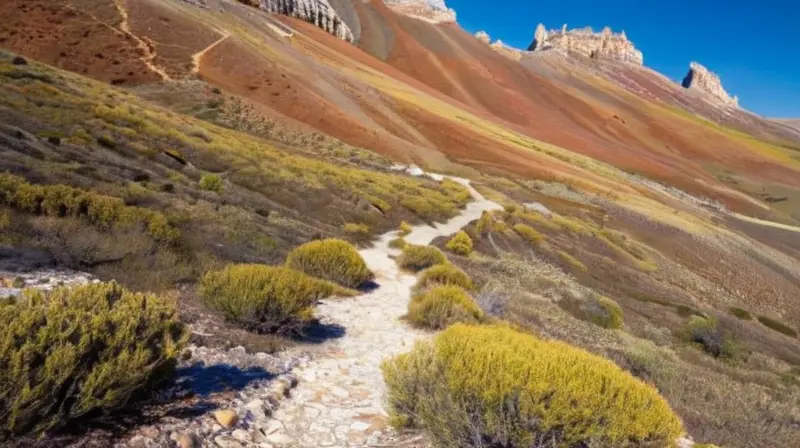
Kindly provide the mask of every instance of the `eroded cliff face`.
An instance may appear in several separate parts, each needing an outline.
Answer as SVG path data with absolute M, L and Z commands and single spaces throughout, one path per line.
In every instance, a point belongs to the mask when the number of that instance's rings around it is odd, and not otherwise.
M 353 32 L 337 13 L 328 0 L 242 0 L 243 3 L 253 4 L 261 9 L 274 13 L 281 14 L 297 18 L 313 24 L 343 40 L 351 43 L 355 40 Z
M 393 10 L 401 14 L 435 23 L 449 23 L 456 22 L 456 14 L 454 10 L 447 7 L 444 0 L 385 0 L 383 2 Z
M 691 62 L 689 71 L 683 80 L 682 85 L 685 88 L 701 92 L 707 96 L 713 102 L 723 106 L 738 107 L 738 98 L 735 96 L 730 96 L 723 87 L 719 76 L 712 72 L 702 65 L 695 62 Z
M 541 51 L 554 50 L 569 53 L 574 53 L 593 58 L 605 58 L 627 62 L 639 65 L 643 65 L 643 55 L 626 36 L 625 32 L 615 33 L 608 27 L 597 33 L 589 27 L 579 29 L 569 30 L 565 24 L 561 30 L 546 30 L 543 24 L 539 24 L 536 29 L 533 41 L 527 50 L 536 52 Z

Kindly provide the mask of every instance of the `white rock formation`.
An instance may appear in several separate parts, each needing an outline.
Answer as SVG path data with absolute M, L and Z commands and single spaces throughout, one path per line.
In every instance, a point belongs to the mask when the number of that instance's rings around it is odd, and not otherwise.
M 482 30 L 475 33 L 475 37 L 480 41 L 486 44 L 490 44 L 491 43 L 491 39 L 488 33 Z
M 385 4 L 398 13 L 423 20 L 433 23 L 452 23 L 456 21 L 456 14 L 454 10 L 447 7 L 444 0 L 384 0 Z
M 626 36 L 625 32 L 613 33 L 609 27 L 605 27 L 602 32 L 596 33 L 589 27 L 580 29 L 568 30 L 566 24 L 562 26 L 561 30 L 546 30 L 543 24 L 539 24 L 536 29 L 533 41 L 527 50 L 536 52 L 554 49 L 569 53 L 576 53 L 587 57 L 611 59 L 627 62 L 639 65 L 643 65 L 643 55 Z
M 682 84 L 684 88 L 702 92 L 714 102 L 723 106 L 734 107 L 738 107 L 738 98 L 735 96 L 731 97 L 723 87 L 719 76 L 712 72 L 702 65 L 696 62 L 691 62 L 689 71 L 683 80 Z
M 260 9 L 297 18 L 313 24 L 343 40 L 350 42 L 354 42 L 354 37 L 353 33 L 344 21 L 339 16 L 328 0 L 259 0 L 259 4 Z

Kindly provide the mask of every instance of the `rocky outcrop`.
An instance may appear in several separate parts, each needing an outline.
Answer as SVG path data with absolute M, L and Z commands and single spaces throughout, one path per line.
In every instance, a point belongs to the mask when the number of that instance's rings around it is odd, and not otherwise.
M 486 32 L 481 30 L 475 33 L 475 37 L 480 41 L 486 44 L 490 44 L 491 40 L 490 35 Z
M 527 50 L 535 52 L 551 50 L 561 51 L 567 54 L 573 53 L 596 59 L 603 58 L 627 62 L 639 65 L 643 65 L 643 55 L 626 36 L 625 32 L 615 33 L 608 27 L 597 33 L 589 27 L 578 29 L 568 30 L 566 24 L 559 30 L 546 30 L 543 24 L 539 24 L 536 29 L 533 41 Z
M 682 87 L 703 93 L 711 100 L 719 105 L 733 107 L 738 107 L 738 98 L 735 96 L 730 96 L 723 87 L 719 76 L 712 72 L 702 65 L 695 62 L 691 62 L 689 71 L 682 81 Z
M 384 0 L 385 4 L 395 11 L 401 14 L 434 23 L 451 23 L 456 21 L 456 14 L 454 10 L 447 7 L 444 0 Z
M 331 5 L 328 0 L 242 0 L 243 3 L 252 4 L 263 10 L 293 17 L 309 22 L 345 41 L 352 42 L 355 40 L 354 35 L 350 28 L 342 19 Z
M 501 54 L 517 61 L 521 59 L 524 53 L 523 51 L 507 45 L 499 39 L 492 43 L 489 34 L 484 31 L 479 31 L 474 35 L 478 40 L 490 46 L 494 50 Z

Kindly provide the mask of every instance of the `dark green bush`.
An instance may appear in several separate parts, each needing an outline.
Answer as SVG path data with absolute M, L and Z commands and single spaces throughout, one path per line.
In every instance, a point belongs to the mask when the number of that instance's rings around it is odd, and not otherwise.
M 313 310 L 318 301 L 331 295 L 335 290 L 335 285 L 309 276 L 303 273 L 289 268 L 254 264 L 228 265 L 222 270 L 207 273 L 200 282 L 199 293 L 203 301 L 209 308 L 222 312 L 227 319 L 249 330 L 264 333 L 294 333 L 313 319 Z
M 460 287 L 470 291 L 474 286 L 470 277 L 462 270 L 451 264 L 439 264 L 431 267 L 420 273 L 416 288 L 420 290 L 432 285 L 450 285 Z
M 719 328 L 718 321 L 714 318 L 706 318 L 694 315 L 689 318 L 689 320 L 684 331 L 686 339 L 701 346 L 705 352 L 717 358 L 730 359 L 735 359 L 739 357 L 741 353 L 741 348 L 738 342 L 733 336 Z
M 771 318 L 767 316 L 759 315 L 757 318 L 759 322 L 771 329 L 781 333 L 788 336 L 797 338 L 798 334 L 797 330 L 775 319 Z
M 447 258 L 438 248 L 431 246 L 407 245 L 399 257 L 397 261 L 400 267 L 414 271 L 418 271 L 439 264 L 444 264 L 448 262 Z
M 309 242 L 293 249 L 288 256 L 286 262 L 287 266 L 312 276 L 330 281 L 349 288 L 355 288 L 374 277 L 363 258 L 352 244 L 342 240 L 334 239 L 326 239 Z
M 449 285 L 442 285 L 433 288 L 412 298 L 408 307 L 408 318 L 411 323 L 419 327 L 436 330 L 442 329 L 455 323 L 479 323 L 483 317 L 483 312 L 471 296 L 461 287 Z
M 80 418 L 125 407 L 142 392 L 170 378 L 187 335 L 179 321 L 176 307 L 173 302 L 151 294 L 133 293 L 114 283 L 100 283 L 72 288 L 59 288 L 48 294 L 33 290 L 26 290 L 21 300 L 0 308 L 0 439 L 27 433 L 41 433 L 58 429 Z
M 611 362 L 561 342 L 541 340 L 505 327 L 456 324 L 443 331 L 430 343 L 420 343 L 410 352 L 386 361 L 382 367 L 387 386 L 391 420 L 394 425 L 426 429 L 439 448 L 621 447 L 672 447 L 683 431 L 681 422 L 655 388 L 640 381 Z

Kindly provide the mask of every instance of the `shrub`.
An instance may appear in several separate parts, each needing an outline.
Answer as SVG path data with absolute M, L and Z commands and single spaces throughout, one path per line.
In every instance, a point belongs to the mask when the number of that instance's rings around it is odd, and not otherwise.
M 541 243 L 545 238 L 542 234 L 533 228 L 525 224 L 520 223 L 513 226 L 514 230 L 524 239 L 532 244 L 537 245 Z
M 309 242 L 291 250 L 286 262 L 287 266 L 315 277 L 331 281 L 350 288 L 354 288 L 373 278 L 373 274 L 368 268 L 365 261 L 354 246 L 346 241 L 335 239 L 327 239 Z
M 410 302 L 408 308 L 408 317 L 411 323 L 419 327 L 437 330 L 445 328 L 455 323 L 479 323 L 483 316 L 483 312 L 465 290 L 458 286 L 447 285 L 445 286 L 437 286 L 422 294 L 415 296 Z
M 563 250 L 559 250 L 558 253 L 562 260 L 568 264 L 574 269 L 583 272 L 587 272 L 588 269 L 582 262 Z
M 489 211 L 483 211 L 479 220 L 476 225 L 476 230 L 479 234 L 487 232 L 491 232 L 493 230 L 494 218 L 493 214 Z
M 102 146 L 110 149 L 114 149 L 116 146 L 116 141 L 111 136 L 107 135 L 102 135 L 97 138 L 98 145 L 99 144 Z
M 740 319 L 745 320 L 752 320 L 753 318 L 752 314 L 748 312 L 748 311 L 741 308 L 735 307 L 731 307 L 729 310 L 731 314 Z
M 175 304 L 157 295 L 131 292 L 112 282 L 93 284 L 72 288 L 59 288 L 47 294 L 36 290 L 25 290 L 21 300 L 0 308 L 0 393 L 0 438 L 34 432 L 39 434 L 60 428 L 82 417 L 123 408 L 142 393 L 169 378 L 188 336 L 180 322 Z
M 437 446 L 449 448 L 498 446 L 507 447 L 654 446 L 671 446 L 683 431 L 680 421 L 654 387 L 641 382 L 611 362 L 561 342 L 541 340 L 506 327 L 492 326 L 472 326 L 457 324 L 445 330 L 432 342 L 420 343 L 410 352 L 384 362 L 382 367 L 389 394 L 389 403 L 393 424 L 427 429 Z
M 224 187 L 222 178 L 219 175 L 207 173 L 202 175 L 199 184 L 200 188 L 206 191 L 212 191 L 218 193 L 222 191 Z
M 733 336 L 721 330 L 718 325 L 718 321 L 713 318 L 706 318 L 694 315 L 690 317 L 684 330 L 686 339 L 701 346 L 705 352 L 717 358 L 730 359 L 736 359 L 740 354 L 741 348 Z
M 399 226 L 398 232 L 400 237 L 404 237 L 411 233 L 413 231 L 413 227 L 408 223 L 406 221 L 402 221 Z
M 447 263 L 447 258 L 438 248 L 431 246 L 407 245 L 400 256 L 397 261 L 400 267 L 416 272 L 434 265 Z
M 417 288 L 420 289 L 433 285 L 448 285 L 457 286 L 469 290 L 474 287 L 473 283 L 468 274 L 452 264 L 437 264 L 423 271 L 420 275 L 417 284 Z
M 403 197 L 400 202 L 402 206 L 409 210 L 421 218 L 427 220 L 433 219 L 436 215 L 435 207 L 425 199 L 421 197 L 411 196 Z
M 364 224 L 354 223 L 345 223 L 342 227 L 343 231 L 347 233 L 355 236 L 362 237 L 368 235 L 370 231 L 369 226 Z
M 590 310 L 589 315 L 591 321 L 597 325 L 607 329 L 620 329 L 623 325 L 623 312 L 620 306 L 613 300 L 603 296 L 599 296 L 590 301 Z
M 389 241 L 388 245 L 390 248 L 397 249 L 404 249 L 408 244 L 401 236 L 400 238 L 396 238 Z
M 446 244 L 446 248 L 451 251 L 457 254 L 465 256 L 470 254 L 473 249 L 473 242 L 469 235 L 465 231 L 461 230 Z
M 334 285 L 289 268 L 272 266 L 249 264 L 239 265 L 229 265 L 222 270 L 209 272 L 201 279 L 199 293 L 205 305 L 214 310 L 222 312 L 227 320 L 238 324 L 250 330 L 265 333 L 292 333 L 313 318 L 313 309 L 317 301 L 334 293 Z
M 797 330 L 775 319 L 771 318 L 767 316 L 760 315 L 756 317 L 758 321 L 769 328 L 776 331 L 788 336 L 797 338 L 798 334 Z

